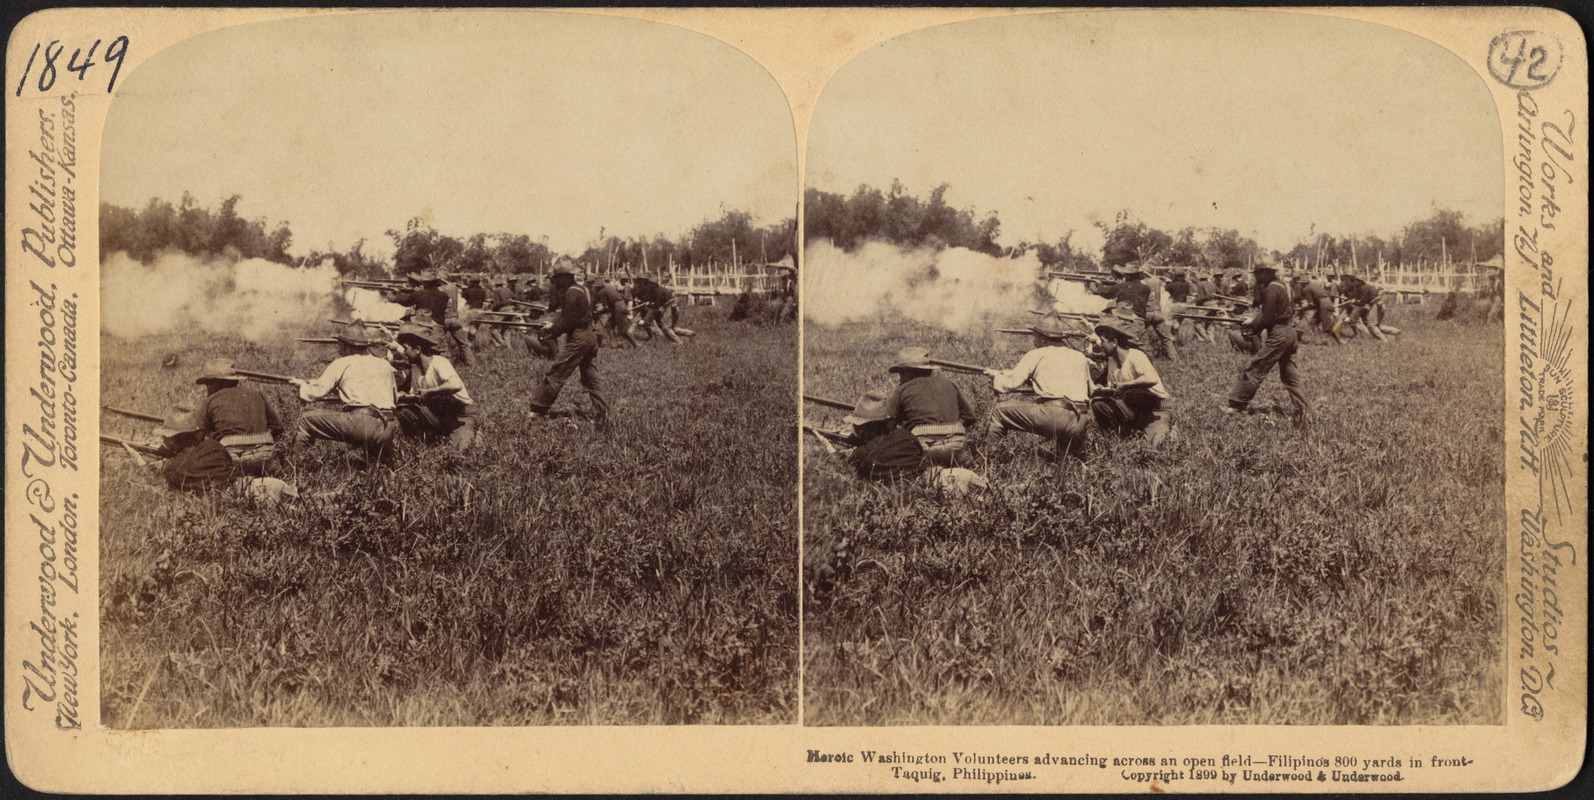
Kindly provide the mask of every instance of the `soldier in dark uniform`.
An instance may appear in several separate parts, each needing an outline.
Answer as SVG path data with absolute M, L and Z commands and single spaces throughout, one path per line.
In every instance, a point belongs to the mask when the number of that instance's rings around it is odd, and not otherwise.
M 561 264 L 550 277 L 553 293 L 558 303 L 558 318 L 544 335 L 548 339 L 565 337 L 539 386 L 534 392 L 527 417 L 528 421 L 544 420 L 568 378 L 579 369 L 581 382 L 592 401 L 595 422 L 601 427 L 607 424 L 608 405 L 601 393 L 601 380 L 595 363 L 599 347 L 598 338 L 593 323 L 592 299 L 586 287 L 578 285 L 573 268 L 567 264 Z
M 597 317 L 604 318 L 605 326 L 609 333 L 629 343 L 632 348 L 640 346 L 630 332 L 631 320 L 629 302 L 617 282 L 611 282 L 599 277 L 592 282 L 592 288 L 596 291 L 594 312 Z
M 1242 372 L 1228 399 L 1225 413 L 1236 413 L 1246 409 L 1269 371 L 1276 365 L 1283 383 L 1294 407 L 1294 418 L 1297 426 L 1304 425 L 1309 408 L 1303 392 L 1304 386 L 1294 360 L 1299 340 L 1293 324 L 1293 308 L 1287 287 L 1278 281 L 1276 267 L 1258 264 L 1253 270 L 1261 287 L 1257 317 L 1243 326 L 1260 338 L 1259 351 Z

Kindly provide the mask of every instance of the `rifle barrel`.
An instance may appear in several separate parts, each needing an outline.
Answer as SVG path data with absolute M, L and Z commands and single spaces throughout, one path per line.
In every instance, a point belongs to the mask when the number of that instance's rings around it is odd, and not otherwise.
M 135 419 L 152 422 L 159 423 L 164 421 L 162 417 L 156 415 L 139 412 L 108 405 L 103 405 L 102 410 L 115 414 Z
M 249 370 L 241 369 L 235 369 L 236 373 L 243 376 L 248 379 L 262 382 L 286 384 L 291 383 L 294 379 L 290 376 Z
M 851 412 L 854 408 L 854 404 L 844 402 L 812 395 L 804 394 L 802 399 L 819 405 Z
M 988 368 L 976 365 L 941 359 L 930 358 L 926 359 L 929 363 L 954 371 L 969 373 L 984 373 Z
M 831 430 L 821 428 L 804 423 L 803 428 L 805 432 L 812 433 L 832 442 L 849 446 L 855 446 L 859 443 L 851 436 Z
M 385 328 L 398 328 L 401 323 L 395 322 L 360 320 L 328 319 L 328 323 L 344 326 L 359 323 Z
M 294 340 L 301 343 L 322 344 L 336 344 L 340 342 L 337 339 L 328 337 L 299 337 Z
M 164 457 L 159 454 L 158 449 L 147 445 L 137 443 L 130 440 L 102 433 L 100 433 L 99 439 L 102 443 L 113 444 L 129 448 L 142 454 L 159 458 Z

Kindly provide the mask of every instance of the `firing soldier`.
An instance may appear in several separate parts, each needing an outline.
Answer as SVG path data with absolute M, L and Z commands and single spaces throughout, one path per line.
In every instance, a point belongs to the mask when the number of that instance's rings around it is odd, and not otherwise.
M 579 370 L 581 382 L 592 401 L 594 421 L 601 428 L 607 425 L 608 405 L 601 392 L 601 381 L 596 363 L 599 345 L 594 325 L 591 296 L 587 288 L 578 284 L 573 267 L 567 262 L 556 267 L 550 279 L 554 296 L 558 305 L 558 317 L 542 337 L 550 342 L 563 335 L 564 341 L 559 347 L 541 382 L 534 392 L 527 421 L 539 421 L 545 419 L 568 378 Z
M 1268 372 L 1276 365 L 1282 382 L 1294 406 L 1293 416 L 1297 427 L 1305 425 L 1309 407 L 1303 392 L 1304 387 L 1294 360 L 1299 339 L 1293 324 L 1293 311 L 1288 290 L 1277 278 L 1277 270 L 1273 265 L 1259 264 L 1252 269 L 1261 287 L 1259 305 L 1256 317 L 1241 326 L 1260 338 L 1259 351 L 1242 372 L 1229 397 L 1224 413 L 1233 414 L 1246 410 Z
M 996 393 L 1007 394 L 1026 387 L 1035 393 L 1036 401 L 1002 400 L 993 409 L 988 433 L 999 436 L 1011 430 L 1030 433 L 1052 441 L 1059 457 L 1069 453 L 1081 458 L 1088 438 L 1088 419 L 1090 376 L 1090 361 L 1082 351 L 1068 345 L 1069 340 L 1083 335 L 1052 322 L 1031 327 L 1033 346 L 1014 367 L 1006 371 L 986 370 Z
M 907 430 L 920 442 L 926 462 L 942 467 L 957 466 L 965 459 L 968 427 L 975 423 L 976 418 L 973 408 L 958 385 L 938 373 L 940 368 L 929 361 L 929 351 L 924 348 L 910 347 L 899 351 L 896 362 L 887 370 L 899 376 L 899 384 L 887 398 L 887 413 L 897 426 Z
M 1352 324 L 1363 327 L 1377 340 L 1381 342 L 1387 341 L 1381 328 L 1383 314 L 1382 291 L 1375 285 L 1355 276 L 1344 276 L 1350 279 L 1350 290 L 1345 293 L 1347 298 L 1352 301 Z
M 1113 300 L 1120 306 L 1126 305 L 1143 321 L 1147 334 L 1161 341 L 1170 359 L 1177 359 L 1178 351 L 1171 329 L 1160 307 L 1160 291 L 1154 291 L 1153 287 L 1143 282 L 1147 274 L 1139 264 L 1132 264 L 1122 267 L 1114 267 L 1113 271 L 1122 278 L 1119 283 L 1097 289 L 1096 294 Z
M 1116 433 L 1141 432 L 1153 447 L 1160 446 L 1173 432 L 1167 408 L 1172 398 L 1162 382 L 1158 372 L 1133 335 L 1116 320 L 1104 319 L 1094 329 L 1106 358 L 1106 371 L 1100 386 L 1093 392 L 1090 407 L 1099 427 Z
M 397 429 L 394 415 L 397 393 L 394 368 L 387 360 L 370 354 L 370 348 L 387 345 L 383 339 L 370 335 L 363 324 L 346 325 L 337 335 L 340 356 L 329 364 L 318 378 L 310 381 L 294 378 L 291 382 L 298 390 L 301 401 L 308 403 L 335 396 L 340 404 L 338 409 L 322 408 L 307 410 L 300 416 L 293 435 L 293 446 L 296 453 L 317 439 L 342 442 L 358 449 L 374 461 L 385 461 L 392 453 L 393 436 Z
M 216 440 L 226 450 L 240 475 L 263 476 L 275 456 L 275 441 L 285 428 L 273 404 L 259 391 L 241 384 L 243 377 L 236 372 L 234 362 L 228 358 L 208 359 L 195 383 L 205 387 L 207 395 L 193 413 L 206 437 Z
M 401 429 L 407 434 L 420 437 L 446 436 L 454 453 L 463 453 L 477 441 L 479 426 L 472 399 L 457 371 L 440 352 L 444 340 L 438 329 L 408 324 L 399 330 L 397 339 L 408 361 L 408 370 L 400 378 L 404 391 L 397 399 L 395 415 Z

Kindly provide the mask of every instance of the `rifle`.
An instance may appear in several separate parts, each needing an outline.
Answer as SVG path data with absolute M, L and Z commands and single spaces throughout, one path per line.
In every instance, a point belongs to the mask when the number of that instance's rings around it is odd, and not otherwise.
M 855 447 L 862 443 L 849 435 L 803 423 L 802 427 L 804 432 L 813 434 L 830 452 L 835 453 L 834 443 L 849 447 Z
M 1225 302 L 1249 307 L 1253 305 L 1250 300 L 1238 298 L 1221 294 L 1213 294 L 1212 297 Z
M 972 374 L 983 374 L 987 371 L 987 367 L 941 359 L 927 358 L 927 362 L 944 368 L 951 371 Z
M 165 420 L 159 416 L 120 408 L 108 405 L 104 405 L 101 409 L 107 412 L 135 419 L 151 422 L 161 423 Z
M 1084 283 L 1103 282 L 1112 280 L 1111 275 L 1107 273 L 1075 273 L 1060 271 L 1047 271 L 1049 277 Z
M 400 326 L 400 322 L 386 322 L 380 321 L 358 320 L 328 319 L 327 321 L 332 324 L 343 326 L 359 323 L 379 327 L 386 329 L 396 329 Z
M 348 280 L 340 280 L 341 285 L 349 287 L 379 290 L 394 290 L 403 288 L 406 284 L 406 281 Z
M 1052 310 L 1029 309 L 1029 313 L 1039 316 L 1055 316 L 1059 318 L 1091 322 L 1098 321 L 1102 315 L 1098 313 L 1076 312 L 1064 312 Z
M 328 337 L 299 337 L 294 340 L 301 343 L 322 344 L 338 344 L 339 340 Z
M 234 369 L 236 373 L 250 380 L 267 383 L 288 384 L 292 383 L 296 379 L 290 376 L 240 369 Z
M 1030 335 L 1034 333 L 1033 329 L 1025 328 L 997 328 L 995 332 L 1007 334 L 1026 335 Z M 1062 335 L 1062 338 L 1089 338 L 1092 334 L 1085 332 L 1068 332 Z
M 487 319 L 482 320 L 478 320 L 476 324 L 503 327 L 516 328 L 530 330 L 545 330 L 553 326 L 551 322 L 531 322 L 507 320 Z
M 1195 321 L 1235 325 L 1242 324 L 1246 321 L 1240 318 L 1224 315 L 1219 315 L 1199 313 L 1193 313 L 1181 311 L 1175 312 L 1173 316 L 1180 319 L 1187 319 Z
M 853 411 L 855 407 L 853 404 L 812 395 L 804 394 L 803 398 L 805 401 L 812 402 L 819 405 L 849 412 Z
M 508 302 L 512 304 L 523 306 L 546 312 L 549 306 L 545 303 L 516 300 L 509 300 Z
M 103 443 L 119 445 L 134 458 L 140 466 L 147 465 L 144 456 L 160 459 L 166 458 L 156 448 L 141 444 L 125 439 L 101 433 L 98 440 Z

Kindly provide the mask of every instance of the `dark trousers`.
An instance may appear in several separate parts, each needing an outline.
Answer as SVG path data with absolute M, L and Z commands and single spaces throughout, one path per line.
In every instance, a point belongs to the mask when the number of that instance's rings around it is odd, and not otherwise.
M 408 435 L 421 437 L 446 436 L 455 452 L 465 452 L 477 441 L 479 434 L 479 424 L 472 405 L 456 402 L 441 402 L 427 403 L 406 403 L 398 406 L 395 415 L 401 429 Z
M 1293 327 L 1287 324 L 1279 324 L 1268 333 L 1256 355 L 1242 372 L 1229 397 L 1230 406 L 1239 409 L 1246 408 L 1270 370 L 1277 364 L 1281 381 L 1290 397 L 1297 417 L 1305 417 L 1310 409 L 1303 393 L 1303 383 L 1294 360 L 1298 345 L 1297 334 Z
M 608 405 L 601 393 L 601 381 L 595 362 L 598 352 L 598 342 L 596 332 L 588 328 L 566 334 L 563 344 L 559 348 L 542 381 L 535 391 L 531 403 L 531 411 L 545 414 L 553 405 L 567 380 L 579 370 L 581 383 L 591 398 L 597 420 L 602 421 L 607 417 Z
M 368 410 L 352 410 L 312 409 L 301 415 L 295 428 L 293 443 L 295 450 L 301 450 L 315 440 L 321 439 L 344 443 L 363 451 L 370 457 L 384 459 L 391 454 L 393 436 L 398 426 L 390 418 Z

